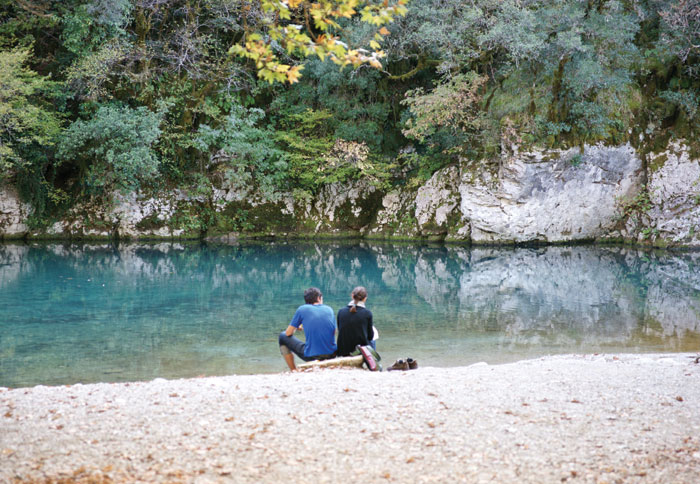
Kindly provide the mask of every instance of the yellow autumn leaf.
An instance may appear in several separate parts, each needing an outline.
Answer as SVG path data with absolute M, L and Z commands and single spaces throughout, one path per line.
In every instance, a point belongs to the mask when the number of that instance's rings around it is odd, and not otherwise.
M 301 76 L 300 72 L 303 68 L 303 66 L 293 66 L 287 73 L 287 79 L 290 84 L 293 84 L 297 82 Z
M 390 34 L 390 32 L 386 27 L 382 27 L 379 31 L 380 34 L 384 36 L 386 36 Z
M 374 50 L 377 50 L 381 48 L 381 45 L 377 42 L 375 40 L 371 40 L 369 43 L 370 47 Z

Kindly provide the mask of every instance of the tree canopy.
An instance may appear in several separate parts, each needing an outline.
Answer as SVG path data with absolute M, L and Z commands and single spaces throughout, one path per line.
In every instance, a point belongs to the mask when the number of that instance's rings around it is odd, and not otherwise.
M 78 196 L 103 196 L 114 190 L 147 189 L 168 184 L 201 191 L 223 177 L 235 186 L 256 186 L 271 199 L 286 191 L 305 199 L 329 183 L 364 176 L 385 187 L 430 175 L 434 170 L 467 157 L 494 160 L 513 145 L 551 147 L 583 146 L 587 143 L 632 143 L 646 151 L 674 135 L 697 140 L 700 92 L 700 5 L 697 0 L 280 0 L 0 0 L 0 178 L 17 185 L 46 217 Z

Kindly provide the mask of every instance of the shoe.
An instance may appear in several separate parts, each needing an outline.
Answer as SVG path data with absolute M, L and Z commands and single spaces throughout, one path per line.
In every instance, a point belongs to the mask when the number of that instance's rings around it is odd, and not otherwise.
M 401 370 L 405 371 L 409 369 L 409 367 L 408 362 L 402 359 L 398 359 L 394 364 L 387 368 L 387 371 Z
M 407 358 L 406 363 L 407 361 L 408 367 L 409 369 L 413 370 L 418 368 L 418 364 L 417 361 L 412 358 Z

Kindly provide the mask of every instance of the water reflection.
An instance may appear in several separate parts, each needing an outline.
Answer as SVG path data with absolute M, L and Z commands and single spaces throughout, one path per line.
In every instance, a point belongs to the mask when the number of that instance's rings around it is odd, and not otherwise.
M 352 286 L 363 283 L 371 293 L 369 303 L 381 332 L 379 349 L 388 359 L 410 355 L 430 365 L 462 365 L 482 360 L 497 362 L 561 352 L 632 351 L 700 351 L 700 253 L 640 252 L 626 248 L 568 247 L 502 249 L 355 243 L 257 243 L 211 247 L 167 243 L 127 245 L 0 245 L 0 385 L 11 386 L 139 379 L 275 371 L 285 368 L 275 345 L 277 332 L 285 327 L 305 288 L 315 284 L 323 290 L 326 302 L 336 309 L 346 303 Z

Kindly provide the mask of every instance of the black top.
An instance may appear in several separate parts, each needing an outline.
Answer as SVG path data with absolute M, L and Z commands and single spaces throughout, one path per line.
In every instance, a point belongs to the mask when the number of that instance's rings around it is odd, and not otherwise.
M 355 313 L 350 312 L 350 304 L 338 311 L 337 319 L 338 333 L 337 345 L 338 349 L 337 356 L 347 356 L 355 350 L 357 345 L 368 345 L 373 335 L 373 322 L 371 310 L 358 306 Z

